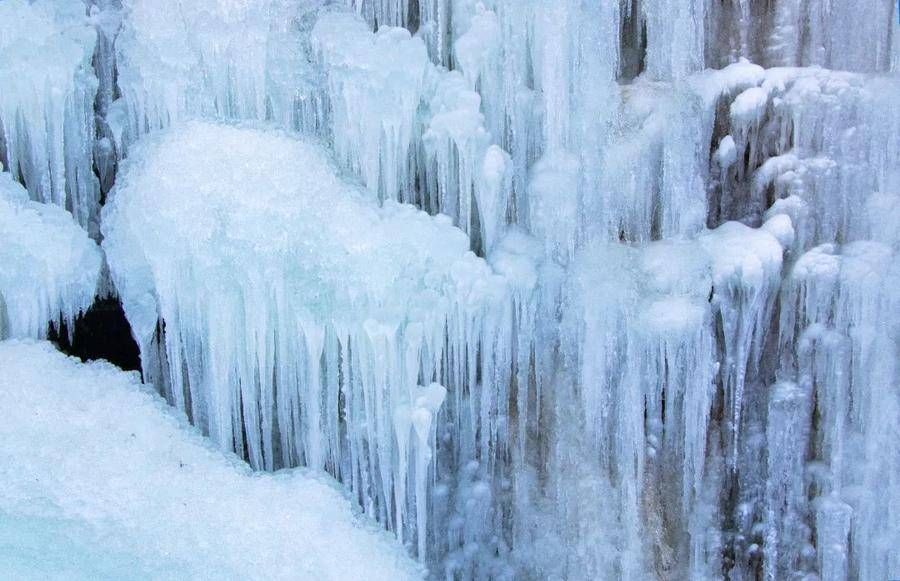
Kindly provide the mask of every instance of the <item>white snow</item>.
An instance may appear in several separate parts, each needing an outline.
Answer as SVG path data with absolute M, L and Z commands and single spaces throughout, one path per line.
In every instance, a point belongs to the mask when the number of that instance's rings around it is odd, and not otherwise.
M 75 222 L 70 214 L 57 206 L 31 201 L 25 189 L 11 178 L 9 173 L 0 171 L 0 338 L 45 338 L 52 323 L 58 331 L 64 323 L 69 333 L 73 331 L 75 317 L 92 304 L 99 282 L 102 258 L 99 248 Z
M 0 342 L 0 402 L 5 415 L 0 430 L 0 482 L 0 561 L 4 576 L 25 579 L 55 578 L 108 579 L 127 577 L 165 578 L 318 579 L 420 579 L 421 571 L 396 542 L 351 512 L 350 503 L 327 476 L 301 470 L 256 474 L 234 456 L 217 451 L 133 373 L 126 373 L 105 362 L 83 364 L 58 352 L 48 343 Z

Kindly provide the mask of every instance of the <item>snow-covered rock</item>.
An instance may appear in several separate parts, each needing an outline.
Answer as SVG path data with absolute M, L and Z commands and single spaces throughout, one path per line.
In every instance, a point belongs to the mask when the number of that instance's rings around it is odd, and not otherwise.
M 320 144 L 270 131 L 196 122 L 148 137 L 132 149 L 104 217 L 104 243 L 112 275 L 140 348 L 145 376 L 156 381 L 170 402 L 181 408 L 222 447 L 237 450 L 259 469 L 301 464 L 326 469 L 349 484 L 365 508 L 380 517 L 403 538 L 405 528 L 414 530 L 425 553 L 425 482 L 433 482 L 427 460 L 432 458 L 437 421 L 419 426 L 415 410 L 403 416 L 397 410 L 416 407 L 418 384 L 438 382 L 449 390 L 448 404 L 424 408 L 453 425 L 468 405 L 487 406 L 483 419 L 465 428 L 469 446 L 484 446 L 496 436 L 495 406 L 505 406 L 511 331 L 508 283 L 469 250 L 469 239 L 444 216 L 431 216 L 411 206 L 389 201 L 380 206 L 360 187 L 342 177 Z M 414 426 L 419 439 L 409 439 Z

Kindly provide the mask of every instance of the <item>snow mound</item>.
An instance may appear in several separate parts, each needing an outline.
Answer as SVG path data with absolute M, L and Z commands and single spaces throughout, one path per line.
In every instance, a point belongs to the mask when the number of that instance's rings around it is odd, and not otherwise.
M 0 338 L 45 338 L 50 323 L 59 328 L 63 322 L 71 333 L 75 317 L 91 305 L 99 281 L 102 259 L 99 248 L 73 220 L 71 215 L 57 206 L 31 201 L 23 187 L 12 179 L 10 173 L 0 172 L 0 293 Z
M 77 577 L 110 579 L 135 576 L 151 578 L 338 579 L 401 579 L 421 577 L 419 569 L 386 534 L 376 532 L 353 516 L 348 502 L 327 478 L 302 471 L 256 474 L 235 458 L 217 451 L 139 381 L 137 374 L 126 373 L 105 362 L 85 364 L 56 352 L 50 343 L 0 342 L 0 399 L 5 418 L 0 429 L 0 479 L 4 484 L 0 493 L 0 558 L 20 579 L 69 572 Z
M 468 251 L 468 239 L 443 216 L 431 217 L 409 205 L 387 202 L 381 207 L 365 196 L 361 189 L 340 177 L 325 150 L 314 142 L 294 139 L 285 134 L 197 122 L 193 122 L 151 138 L 136 148 L 116 193 L 104 230 L 113 272 L 122 282 L 126 295 L 130 284 L 138 281 L 131 269 L 123 269 L 122 254 L 144 255 L 155 279 L 150 284 L 162 285 L 188 278 L 210 292 L 248 289 L 264 284 L 282 283 L 291 305 L 309 322 L 345 325 L 371 318 L 390 324 L 425 320 L 451 296 L 475 305 L 499 285 L 487 266 Z M 154 329 L 136 329 L 142 337 Z
M 90 66 L 97 34 L 87 18 L 84 3 L 66 0 L 8 0 L 0 4 L 0 141 L 0 160 L 28 189 L 33 199 L 70 209 L 83 227 L 88 227 L 98 211 L 99 185 L 92 172 L 92 152 L 94 133 L 94 100 L 99 84 Z

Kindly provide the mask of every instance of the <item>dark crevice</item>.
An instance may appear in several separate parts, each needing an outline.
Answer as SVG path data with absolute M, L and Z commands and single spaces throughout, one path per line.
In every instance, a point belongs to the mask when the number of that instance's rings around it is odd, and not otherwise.
M 64 353 L 77 357 L 84 361 L 103 359 L 112 363 L 124 370 L 133 370 L 140 371 L 141 367 L 139 349 L 131 333 L 131 329 L 119 300 L 111 298 L 99 299 L 84 313 L 76 319 L 70 341 L 70 333 L 64 323 L 59 330 L 52 324 L 48 334 L 49 339 L 57 344 Z

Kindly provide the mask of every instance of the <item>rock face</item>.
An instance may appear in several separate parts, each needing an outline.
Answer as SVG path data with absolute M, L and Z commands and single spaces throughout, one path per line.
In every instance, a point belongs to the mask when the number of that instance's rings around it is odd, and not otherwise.
M 48 322 L 70 328 L 96 292 L 122 307 L 140 352 L 143 377 L 218 446 L 241 456 L 260 472 L 302 466 L 331 473 L 358 507 L 395 535 L 435 578 L 702 579 L 884 579 L 900 577 L 900 296 L 900 16 L 892 0 L 623 0 L 608 2 L 521 0 L 201 0 L 10 0 L 0 5 L 0 159 L 0 258 L 13 257 L 0 266 L 0 335 L 44 337 Z

